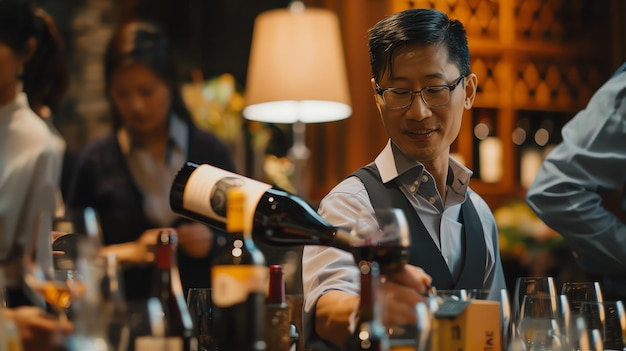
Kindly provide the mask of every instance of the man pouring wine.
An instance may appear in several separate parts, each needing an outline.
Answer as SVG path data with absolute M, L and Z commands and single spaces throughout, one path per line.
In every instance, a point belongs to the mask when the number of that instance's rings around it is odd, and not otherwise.
M 469 188 L 471 171 L 450 157 L 450 147 L 459 134 L 463 111 L 471 108 L 477 91 L 477 77 L 470 69 L 469 51 L 464 27 L 458 20 L 450 20 L 443 12 L 427 9 L 411 9 L 391 15 L 377 23 L 369 32 L 369 47 L 372 76 L 371 82 L 375 100 L 390 141 L 372 163 L 358 170 L 335 187 L 320 203 L 319 214 L 335 227 L 352 228 L 359 213 L 364 210 L 373 217 L 376 209 L 392 207 L 402 209 L 407 218 L 411 242 L 407 264 L 397 271 L 388 274 L 381 290 L 387 303 L 382 317 L 385 324 L 415 324 L 415 304 L 426 299 L 425 294 L 430 284 L 440 289 L 487 289 L 491 291 L 489 298 L 497 299 L 505 284 L 498 248 L 498 233 L 493 215 L 484 200 Z M 349 335 L 349 323 L 358 305 L 360 289 L 358 268 L 350 252 L 322 246 L 306 246 L 303 253 L 304 335 L 306 346 L 313 350 L 331 350 L 344 348 Z

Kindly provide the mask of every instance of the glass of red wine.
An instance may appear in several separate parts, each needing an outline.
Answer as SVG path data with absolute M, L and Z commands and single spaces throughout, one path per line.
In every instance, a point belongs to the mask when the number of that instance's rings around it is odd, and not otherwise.
M 379 263 L 382 274 L 388 274 L 401 270 L 403 266 L 407 263 L 410 238 L 407 220 L 403 211 L 396 208 L 391 208 L 387 209 L 378 209 L 373 212 L 361 212 L 356 219 L 353 227 L 351 231 L 351 249 L 354 259 L 357 264 L 362 260 L 375 262 Z

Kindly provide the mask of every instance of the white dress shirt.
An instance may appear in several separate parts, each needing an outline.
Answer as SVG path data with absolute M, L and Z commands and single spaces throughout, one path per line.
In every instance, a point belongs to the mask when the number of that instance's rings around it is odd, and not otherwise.
M 13 101 L 0 107 L 0 262 L 6 260 L 18 250 L 26 247 L 37 230 L 37 239 L 36 244 L 38 263 L 45 269 L 52 266 L 51 247 L 51 220 L 54 212 L 56 181 L 54 175 L 54 152 L 52 148 L 52 138 L 46 124 L 30 109 L 25 93 L 19 93 Z M 12 277 L 7 277 L 9 285 L 15 283 Z

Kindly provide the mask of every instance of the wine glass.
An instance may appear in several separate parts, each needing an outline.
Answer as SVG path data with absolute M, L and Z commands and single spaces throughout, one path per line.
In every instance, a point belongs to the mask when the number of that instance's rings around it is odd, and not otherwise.
M 599 302 L 596 301 L 592 302 L 581 302 L 580 313 L 584 318 L 590 330 L 596 329 L 600 332 L 605 350 L 624 350 L 626 337 L 626 314 L 622 301 L 605 301 Z
M 556 309 L 556 292 L 553 277 L 518 277 L 516 280 L 516 284 L 512 304 L 513 314 L 512 319 L 514 327 L 513 326 L 511 338 L 516 338 L 517 326 L 519 326 L 521 305 L 525 296 L 530 295 L 538 295 L 549 296 L 553 298 L 553 305 Z
M 599 282 L 565 282 L 562 286 L 561 294 L 566 295 L 570 303 L 570 307 L 572 311 L 579 311 L 583 301 L 596 302 L 602 302 L 603 300 Z
M 406 218 L 402 210 L 393 208 L 387 209 L 378 209 L 373 212 L 361 212 L 356 219 L 354 226 L 351 231 L 350 246 L 356 264 L 362 260 L 379 262 L 382 274 L 386 274 L 401 270 L 403 266 L 407 263 L 410 240 L 408 225 Z
M 27 257 L 25 260 L 24 271 L 24 280 L 29 287 L 44 299 L 48 306 L 52 309 L 59 319 L 58 329 L 55 332 L 53 341 L 55 345 L 64 345 L 67 337 L 61 330 L 61 324 L 68 324 L 69 318 L 68 313 L 73 302 L 82 296 L 84 289 L 77 270 L 73 267 L 64 269 L 56 269 L 53 267 L 46 268 L 41 266 L 36 259 L 31 259 Z
M 526 346 L 526 350 L 562 350 L 564 346 L 561 329 L 557 312 L 558 309 L 556 300 L 552 296 L 546 295 L 526 295 L 523 299 L 522 305 L 520 309 L 519 321 L 517 325 L 518 334 L 522 337 Z
M 194 326 L 194 331 L 198 344 L 198 351 L 208 351 L 213 349 L 212 332 L 212 316 L 211 312 L 212 308 L 211 297 L 211 288 L 189 288 L 187 296 L 187 304 Z

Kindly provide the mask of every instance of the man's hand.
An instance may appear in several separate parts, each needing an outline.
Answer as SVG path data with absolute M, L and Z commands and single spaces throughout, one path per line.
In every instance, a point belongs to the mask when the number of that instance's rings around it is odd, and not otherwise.
M 415 325 L 417 322 L 415 311 L 415 307 L 418 302 L 426 302 L 428 291 L 433 279 L 421 268 L 409 265 L 405 265 L 401 271 L 384 277 L 379 290 L 379 301 L 381 301 L 382 321 L 384 325 L 397 325 L 408 324 Z

